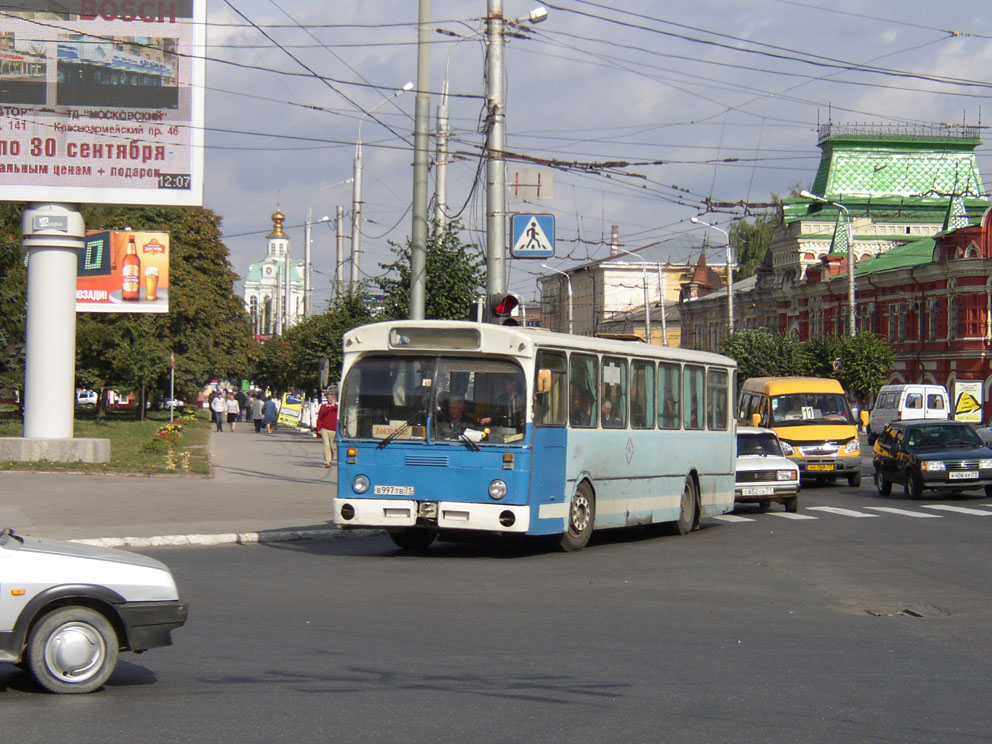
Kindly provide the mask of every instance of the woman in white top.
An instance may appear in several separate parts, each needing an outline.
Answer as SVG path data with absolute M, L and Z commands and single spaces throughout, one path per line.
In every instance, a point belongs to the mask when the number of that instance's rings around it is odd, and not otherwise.
M 240 413 L 240 405 L 232 392 L 227 395 L 226 407 L 227 415 L 227 419 L 231 432 L 235 432 L 236 423 Z

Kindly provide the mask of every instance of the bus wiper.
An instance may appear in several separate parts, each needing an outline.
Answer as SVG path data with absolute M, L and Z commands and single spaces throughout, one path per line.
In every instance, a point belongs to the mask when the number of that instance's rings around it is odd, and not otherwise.
M 397 428 L 377 445 L 378 450 L 385 447 L 408 429 L 422 413 L 421 411 L 417 411 L 401 426 Z
M 467 436 L 464 431 L 459 434 L 460 439 L 466 443 L 473 451 L 480 451 L 479 445 Z

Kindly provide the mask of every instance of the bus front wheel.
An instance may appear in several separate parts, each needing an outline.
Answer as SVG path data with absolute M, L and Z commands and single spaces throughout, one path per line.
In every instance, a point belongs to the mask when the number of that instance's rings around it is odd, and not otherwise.
M 593 531 L 595 516 L 595 497 L 591 487 L 586 481 L 579 485 L 570 505 L 567 529 L 561 536 L 559 545 L 562 550 L 569 552 L 582 550 L 587 544 Z
M 390 530 L 389 535 L 395 545 L 401 549 L 419 551 L 424 550 L 432 544 L 437 536 L 437 532 L 422 528 L 399 528 L 401 529 Z

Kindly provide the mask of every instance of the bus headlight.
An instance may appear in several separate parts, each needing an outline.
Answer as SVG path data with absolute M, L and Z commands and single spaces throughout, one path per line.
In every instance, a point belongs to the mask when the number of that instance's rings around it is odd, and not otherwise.
M 858 439 L 854 438 L 845 446 L 844 450 L 845 454 L 852 454 L 860 451 L 860 444 Z
M 507 485 L 502 479 L 497 479 L 492 481 L 489 485 L 488 491 L 491 498 L 495 500 L 500 500 L 507 494 Z
M 370 483 L 368 478 L 363 475 L 358 475 L 353 479 L 352 486 L 354 492 L 358 494 L 364 494 L 369 489 Z
M 784 440 L 781 440 L 781 444 L 783 452 L 786 456 L 791 456 L 795 454 L 795 448 L 789 443 Z

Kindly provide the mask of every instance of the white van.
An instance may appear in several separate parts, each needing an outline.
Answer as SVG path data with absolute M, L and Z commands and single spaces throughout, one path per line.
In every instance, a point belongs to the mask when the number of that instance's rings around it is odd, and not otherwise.
M 895 384 L 883 386 L 880 390 L 870 415 L 868 434 L 869 443 L 873 445 L 877 438 L 889 423 L 900 420 L 929 419 L 946 420 L 950 418 L 949 394 L 944 386 L 927 384 Z

